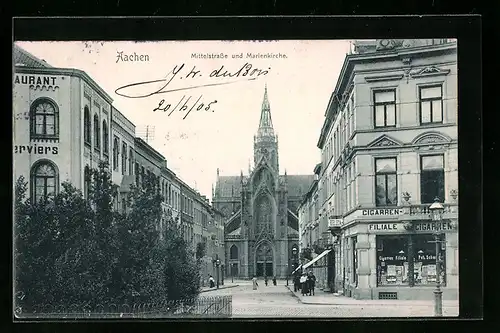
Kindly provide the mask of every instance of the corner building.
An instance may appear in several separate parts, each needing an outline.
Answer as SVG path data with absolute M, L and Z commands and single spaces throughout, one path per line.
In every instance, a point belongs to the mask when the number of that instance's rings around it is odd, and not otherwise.
M 335 252 L 334 273 L 329 279 L 335 291 L 357 299 L 432 299 L 436 280 L 436 251 L 433 233 L 439 232 L 441 279 L 444 299 L 458 299 L 458 198 L 457 63 L 456 42 L 451 40 L 381 40 L 356 42 L 355 53 L 346 56 L 338 81 L 327 108 L 318 146 L 322 151 L 322 170 L 318 188 L 321 198 L 320 219 L 327 224 L 333 236 L 330 246 Z M 431 220 L 429 208 L 436 196 L 445 208 L 442 222 L 436 223 Z

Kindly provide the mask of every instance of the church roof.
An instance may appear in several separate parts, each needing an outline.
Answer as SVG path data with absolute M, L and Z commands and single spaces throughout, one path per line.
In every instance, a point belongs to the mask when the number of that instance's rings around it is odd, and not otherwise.
M 310 186 L 314 179 L 314 175 L 287 175 L 287 184 L 288 196 L 302 196 L 306 194 Z
M 226 197 L 239 196 L 241 192 L 241 176 L 220 176 L 216 185 L 216 190 L 220 197 Z

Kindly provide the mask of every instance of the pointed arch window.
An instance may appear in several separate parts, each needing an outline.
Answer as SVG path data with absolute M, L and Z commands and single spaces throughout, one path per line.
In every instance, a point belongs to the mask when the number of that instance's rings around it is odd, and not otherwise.
M 106 120 L 104 119 L 102 123 L 103 139 L 103 151 L 106 156 L 109 152 L 109 135 L 108 126 Z
M 91 130 L 90 111 L 88 107 L 89 106 L 85 106 L 84 111 L 84 143 L 90 146 L 91 144 Z
M 119 140 L 115 135 L 113 145 L 113 170 L 116 171 L 118 170 L 119 160 L 118 162 L 119 156 Z
M 94 116 L 94 147 L 96 150 L 100 150 L 100 126 L 99 117 L 96 113 Z
M 30 129 L 31 138 L 44 138 L 59 139 L 59 114 L 57 104 L 47 98 L 41 98 L 33 102 L 30 113 L 31 115 L 30 120 L 31 124 Z
M 50 161 L 46 160 L 41 160 L 34 164 L 31 170 L 32 193 L 32 197 L 35 203 L 48 198 L 48 197 L 57 193 L 58 181 L 58 174 L 57 169 L 54 164 Z
M 238 259 L 238 249 L 236 245 L 232 245 L 230 249 L 230 259 L 234 260 L 237 259 Z

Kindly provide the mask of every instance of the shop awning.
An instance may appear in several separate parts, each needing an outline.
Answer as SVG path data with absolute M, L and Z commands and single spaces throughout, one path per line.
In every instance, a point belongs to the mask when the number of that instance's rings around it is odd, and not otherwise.
M 292 274 L 299 270 L 303 265 L 302 264 L 298 266 L 292 273 Z
M 304 269 L 306 269 L 316 262 L 317 261 L 323 257 L 331 251 L 331 249 L 330 249 L 323 251 L 323 252 L 312 260 L 308 262 L 308 263 L 303 266 Z

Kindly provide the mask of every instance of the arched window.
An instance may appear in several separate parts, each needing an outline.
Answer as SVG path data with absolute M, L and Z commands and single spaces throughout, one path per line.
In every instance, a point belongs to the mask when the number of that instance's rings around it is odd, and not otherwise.
M 114 171 L 118 170 L 118 166 L 119 162 L 118 163 L 119 153 L 119 141 L 117 137 L 115 135 L 114 139 L 113 148 L 113 169 Z
M 127 145 L 124 141 L 122 144 L 122 175 L 124 175 L 126 174 L 127 164 Z
M 129 174 L 132 175 L 133 175 L 134 172 L 133 167 L 134 165 L 133 150 L 131 147 L 129 150 Z
M 95 114 L 94 117 L 94 145 L 95 149 L 100 150 L 100 125 L 99 118 L 97 114 Z
M 140 174 L 139 165 L 136 161 L 135 163 L 135 172 L 136 186 L 138 186 L 140 181 Z
M 232 245 L 230 249 L 230 259 L 238 259 L 238 249 L 236 245 Z
M 84 112 L 84 142 L 89 145 L 91 144 L 91 129 L 90 112 L 89 108 L 86 106 L 85 105 Z
M 87 200 L 89 197 L 89 193 L 91 182 L 91 174 L 89 166 L 85 166 L 84 173 L 84 196 Z
M 107 123 L 105 119 L 104 119 L 102 124 L 103 136 L 103 152 L 106 154 L 110 153 L 109 152 L 109 136 Z
M 42 160 L 36 162 L 33 166 L 31 171 L 32 191 L 32 197 L 35 202 L 38 202 L 43 199 L 47 199 L 48 196 L 57 194 L 58 180 L 58 173 L 56 167 L 52 162 L 46 160 Z
M 41 98 L 34 101 L 31 107 L 30 117 L 31 125 L 31 138 L 52 138 L 57 139 L 59 134 L 58 112 L 58 108 L 56 104 L 52 101 L 46 98 Z

